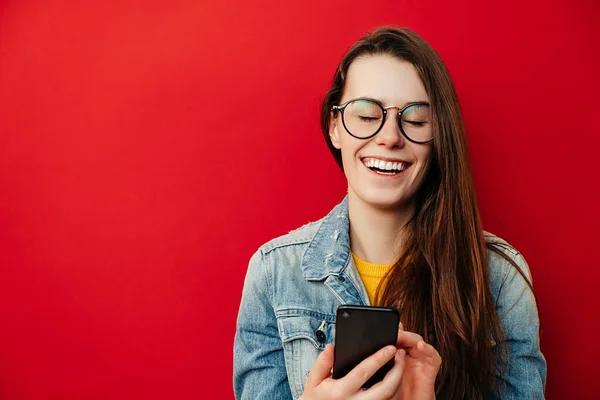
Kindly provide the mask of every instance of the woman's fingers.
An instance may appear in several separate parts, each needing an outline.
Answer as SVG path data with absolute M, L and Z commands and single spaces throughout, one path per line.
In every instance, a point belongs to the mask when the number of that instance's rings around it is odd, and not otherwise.
M 423 341 L 423 337 L 415 333 L 402 330 L 399 330 L 398 334 L 397 345 L 398 348 L 411 348 L 417 345 L 421 341 Z
M 390 345 L 385 347 L 367 358 L 355 367 L 344 377 L 340 379 L 351 394 L 358 391 L 368 379 L 372 376 L 384 365 L 396 355 L 396 348 Z
M 421 359 L 430 358 L 429 363 L 439 368 L 442 361 L 440 355 L 434 347 L 424 341 L 422 337 L 418 334 L 406 331 L 403 330 L 402 323 L 399 327 L 397 346 L 399 348 L 405 348 L 410 356 L 414 358 L 419 358 Z
M 327 344 L 323 352 L 318 356 L 313 366 L 310 371 L 305 384 L 307 388 L 314 388 L 331 375 L 331 371 L 334 362 L 334 358 L 333 345 Z
M 424 359 L 428 358 L 431 364 L 436 367 L 440 366 L 442 361 L 440 356 L 436 349 L 431 345 L 423 341 L 419 341 L 417 345 L 408 350 L 411 357 L 415 358 Z
M 400 349 L 396 353 L 393 367 L 386 375 L 382 381 L 375 384 L 369 390 L 362 392 L 358 398 L 362 400 L 381 399 L 395 399 L 401 383 L 404 371 L 406 353 L 404 349 Z

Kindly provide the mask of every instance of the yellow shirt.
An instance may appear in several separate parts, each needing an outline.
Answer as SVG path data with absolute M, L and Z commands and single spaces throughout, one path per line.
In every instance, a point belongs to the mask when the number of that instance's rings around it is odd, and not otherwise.
M 375 296 L 378 285 L 389 270 L 394 264 L 373 264 L 360 259 L 353 252 L 352 255 L 354 262 L 368 294 L 369 300 L 371 305 L 375 305 Z

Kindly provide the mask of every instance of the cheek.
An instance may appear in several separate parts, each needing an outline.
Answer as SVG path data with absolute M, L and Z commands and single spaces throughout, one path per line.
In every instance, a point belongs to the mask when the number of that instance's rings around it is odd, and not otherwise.
M 357 156 L 357 152 L 361 149 L 362 143 L 357 143 L 351 140 L 342 140 L 342 146 L 341 150 L 342 156 L 342 162 L 345 176 L 347 181 L 351 181 L 355 183 L 362 178 L 359 177 L 360 173 L 361 163 Z
M 364 144 L 356 139 L 349 137 L 345 137 L 340 139 L 340 148 L 344 162 L 350 163 L 354 163 L 356 160 L 356 156 L 358 151 Z
M 433 150 L 431 145 L 422 145 L 422 147 L 415 149 L 415 153 L 418 161 L 421 166 L 426 168 L 429 166 L 431 157 L 432 157 L 432 152 Z
M 356 164 L 354 160 L 353 154 L 346 149 L 344 150 L 346 151 L 342 151 L 342 160 L 344 168 L 345 173 L 347 178 L 351 178 L 350 177 L 349 175 L 353 175 L 356 168 Z
M 428 148 L 418 149 L 415 153 L 417 157 L 418 167 L 418 180 L 421 181 L 424 179 L 428 172 L 431 164 L 432 149 L 431 146 L 426 147 Z

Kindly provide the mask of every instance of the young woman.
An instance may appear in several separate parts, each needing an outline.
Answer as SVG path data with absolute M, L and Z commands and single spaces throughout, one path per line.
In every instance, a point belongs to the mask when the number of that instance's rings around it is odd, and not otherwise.
M 442 58 L 418 35 L 407 29 L 381 28 L 357 42 L 341 61 L 322 107 L 322 130 L 329 149 L 348 180 L 348 195 L 324 218 L 262 245 L 250 260 L 238 317 L 234 348 L 234 390 L 238 399 L 399 399 L 464 398 L 543 399 L 547 368 L 539 344 L 539 320 L 528 267 L 520 253 L 501 239 L 482 230 L 467 149 L 465 130 L 455 90 Z M 396 307 L 401 316 L 397 345 L 385 348 L 365 360 L 341 380 L 331 378 L 336 308 L 343 304 L 373 304 Z M 395 365 L 382 382 L 367 390 L 360 390 L 363 383 L 392 357 Z

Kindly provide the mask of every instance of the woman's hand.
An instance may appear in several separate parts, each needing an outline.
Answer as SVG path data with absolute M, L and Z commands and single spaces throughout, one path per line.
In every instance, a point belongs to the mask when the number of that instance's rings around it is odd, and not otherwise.
M 402 383 L 397 400 L 428 400 L 435 399 L 435 381 L 442 362 L 440 355 L 434 347 L 424 342 L 423 338 L 419 335 L 415 333 L 404 331 L 402 324 L 400 323 L 399 328 L 397 346 L 400 349 L 406 349 L 406 355 Z
M 406 352 L 402 349 L 398 350 L 393 346 L 387 346 L 361 362 L 344 377 L 339 379 L 332 379 L 331 372 L 334 361 L 333 345 L 327 345 L 324 351 L 319 355 L 308 376 L 301 400 L 336 399 L 385 400 L 397 398 L 402 380 Z M 361 389 L 364 383 L 392 358 L 395 359 L 393 368 L 387 373 L 384 379 L 365 391 Z

